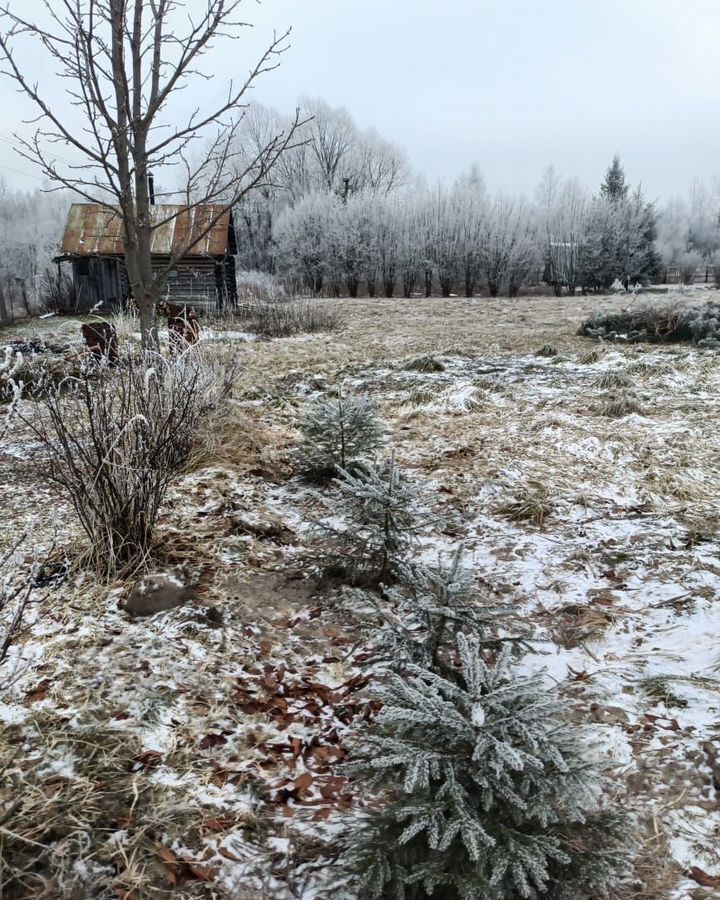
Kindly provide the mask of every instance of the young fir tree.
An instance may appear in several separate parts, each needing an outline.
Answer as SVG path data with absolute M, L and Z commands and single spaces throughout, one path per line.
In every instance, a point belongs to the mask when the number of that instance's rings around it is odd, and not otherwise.
M 319 398 L 310 404 L 299 423 L 303 434 L 303 442 L 299 450 L 300 463 L 312 478 L 323 479 L 332 477 L 337 468 L 349 470 L 361 459 L 380 445 L 382 438 L 382 432 L 375 403 L 364 397 L 344 396 L 340 393 L 336 398 Z
M 605 178 L 600 188 L 600 193 L 602 197 L 612 201 L 618 201 L 627 199 L 630 186 L 626 185 L 624 169 L 621 163 L 619 155 L 616 153 L 606 173 Z
M 341 573 L 352 584 L 377 584 L 395 579 L 400 566 L 418 540 L 418 535 L 428 522 L 428 516 L 422 512 L 419 491 L 405 476 L 396 462 L 394 451 L 387 464 L 380 468 L 360 463 L 353 473 L 339 467 L 337 482 L 344 499 L 346 514 L 342 527 L 324 527 L 330 538 L 330 547 L 328 552 L 329 570 Z
M 629 272 L 629 285 L 637 283 L 646 284 L 659 276 L 662 269 L 662 261 L 656 245 L 657 235 L 657 217 L 654 204 L 645 200 L 641 187 L 637 187 L 632 196 L 632 205 L 638 225 L 639 238 L 635 256 Z
M 518 898 L 563 898 L 569 900 L 609 897 L 626 871 L 629 859 L 625 816 L 603 803 L 604 778 L 579 730 L 566 722 L 560 697 L 536 675 L 518 676 L 511 667 L 509 646 L 491 663 L 475 639 L 459 633 L 455 644 L 460 664 L 455 674 L 438 672 L 426 665 L 409 664 L 403 675 L 392 675 L 378 694 L 383 706 L 370 733 L 363 735 L 350 767 L 365 783 L 390 797 L 384 807 L 368 813 L 353 841 L 352 864 L 363 897 L 421 900 L 432 896 L 444 900 L 511 900 Z
M 434 566 L 399 566 L 399 586 L 386 588 L 383 609 L 385 626 L 379 638 L 393 661 L 401 666 L 408 661 L 441 672 L 455 672 L 455 646 L 458 633 L 471 633 L 483 647 L 497 648 L 501 641 L 522 644 L 523 636 L 515 626 L 513 637 L 508 632 L 508 624 L 512 622 L 511 608 L 478 592 L 472 568 L 465 565 L 464 548 L 460 545 L 447 564 L 440 561 Z

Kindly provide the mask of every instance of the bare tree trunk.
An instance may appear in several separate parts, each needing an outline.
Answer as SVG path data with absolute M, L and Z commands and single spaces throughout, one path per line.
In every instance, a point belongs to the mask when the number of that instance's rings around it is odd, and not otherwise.
M 403 294 L 405 298 L 410 298 L 410 297 L 414 290 L 417 277 L 417 273 L 413 271 L 406 271 L 403 276 Z
M 171 268 L 206 237 L 224 216 L 251 190 L 269 188 L 268 174 L 283 152 L 294 147 L 293 137 L 301 123 L 297 112 L 293 122 L 247 154 L 235 143 L 246 105 L 246 95 L 259 76 L 276 68 L 288 33 L 275 37 L 244 80 L 230 84 L 222 99 L 183 118 L 174 117 L 170 129 L 161 125 L 176 94 L 189 80 L 209 77 L 200 64 L 219 37 L 236 38 L 247 23 L 237 20 L 238 0 L 205 0 L 189 22 L 175 0 L 49 0 L 41 5 L 45 11 L 42 23 L 25 19 L 6 4 L 0 5 L 0 61 L 3 75 L 10 77 L 35 107 L 39 124 L 33 137 L 19 140 L 22 156 L 34 163 L 55 186 L 63 185 L 88 201 L 116 212 L 122 218 L 125 262 L 132 293 L 140 313 L 143 348 L 158 349 L 156 304 L 165 290 Z M 153 215 L 148 193 L 148 171 L 179 164 L 185 165 L 184 204 L 161 208 Z M 151 252 L 153 232 L 170 225 L 178 216 L 201 207 L 209 214 L 194 218 L 194 227 L 176 237 L 163 263 L 153 271 Z M 68 82 L 66 103 L 46 100 L 34 72 L 55 69 Z M 33 42 L 39 61 L 31 59 L 32 77 L 26 75 L 15 54 L 15 39 L 21 34 Z M 51 150 L 57 144 L 75 149 L 84 163 L 62 166 Z M 193 163 L 187 149 L 193 143 L 206 148 Z
M 443 273 L 439 273 L 439 278 L 441 289 L 442 296 L 445 298 L 449 297 L 452 292 L 454 285 L 454 279 L 450 277 Z
M 426 298 L 430 298 L 432 296 L 433 274 L 433 269 L 427 266 L 424 270 L 424 289 Z

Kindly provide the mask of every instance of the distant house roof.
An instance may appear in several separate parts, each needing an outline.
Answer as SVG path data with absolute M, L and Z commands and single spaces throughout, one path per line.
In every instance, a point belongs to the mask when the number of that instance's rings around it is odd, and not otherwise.
M 155 205 L 150 207 L 152 224 L 161 223 L 152 233 L 151 254 L 167 256 L 181 249 L 193 236 L 197 235 L 219 214 L 218 221 L 202 239 L 183 255 L 189 257 L 220 256 L 237 253 L 230 211 L 224 211 L 221 205 L 204 205 L 191 208 L 181 205 Z M 124 226 L 119 208 L 94 204 L 73 204 L 70 209 L 64 234 L 59 249 L 61 255 L 99 255 L 124 256 Z

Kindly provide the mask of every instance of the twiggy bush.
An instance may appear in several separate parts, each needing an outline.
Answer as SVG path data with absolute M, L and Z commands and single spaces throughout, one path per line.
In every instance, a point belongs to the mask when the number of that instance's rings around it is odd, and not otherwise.
M 37 559 L 29 564 L 24 562 L 22 552 L 27 543 L 28 535 L 23 533 L 8 547 L 0 553 L 0 668 L 7 660 L 12 646 L 18 639 L 23 628 L 25 615 L 30 606 L 36 602 L 37 588 L 43 574 L 43 566 Z M 10 671 L 2 671 L 0 678 L 0 691 L 5 691 L 20 673 L 11 665 Z
M 581 729 L 566 722 L 560 695 L 536 675 L 520 675 L 513 671 L 509 646 L 491 663 L 474 639 L 459 633 L 455 649 L 460 662 L 454 674 L 435 671 L 431 666 L 409 665 L 401 675 L 392 675 L 377 695 L 383 705 L 376 721 L 351 755 L 350 769 L 362 783 L 385 796 L 386 806 L 370 808 L 354 836 L 348 867 L 356 873 L 362 897 L 415 900 L 441 896 L 444 900 L 498 900 L 612 897 L 629 865 L 628 830 L 624 815 L 605 801 L 603 771 Z
M 302 333 L 312 333 L 336 330 L 339 326 L 339 319 L 336 312 L 326 301 L 314 299 L 294 299 L 263 302 L 253 302 L 246 312 L 249 330 L 259 335 L 270 338 L 287 337 Z
M 89 542 L 86 561 L 109 578 L 140 566 L 150 552 L 157 515 L 173 476 L 185 460 L 205 420 L 223 399 L 229 385 L 213 363 L 196 347 L 169 361 L 158 354 L 123 357 L 117 370 L 101 367 L 48 389 L 39 400 L 36 414 L 24 419 L 43 444 L 49 460 L 48 477 L 62 487 L 71 502 Z
M 0 441 L 3 438 L 9 428 L 16 411 L 22 395 L 22 383 L 19 377 L 23 362 L 22 354 L 13 351 L 10 347 L 6 347 L 0 358 L 0 402 L 7 403 L 7 407 L 0 415 Z
M 286 299 L 285 285 L 275 276 L 258 270 L 239 271 L 236 276 L 238 304 L 243 305 L 252 304 L 256 302 L 270 302 Z
M 394 581 L 401 565 L 406 560 L 410 550 L 417 545 L 419 534 L 430 522 L 429 515 L 423 512 L 419 490 L 405 476 L 397 464 L 393 453 L 386 465 L 380 468 L 365 464 L 359 465 L 353 473 L 340 469 L 337 481 L 345 504 L 345 520 L 341 526 L 325 527 L 330 543 L 327 553 L 327 572 L 344 578 L 352 585 L 376 585 Z
M 69 275 L 49 269 L 45 269 L 42 278 L 39 291 L 41 304 L 44 308 L 58 313 L 62 315 L 71 315 L 77 311 L 77 299 L 73 280 Z
M 318 480 L 330 478 L 338 467 L 349 471 L 364 457 L 378 447 L 382 438 L 381 428 L 376 405 L 369 398 L 338 395 L 334 398 L 320 398 L 310 403 L 301 418 L 300 427 L 303 434 L 303 441 L 299 449 L 299 462 L 304 472 L 309 476 Z

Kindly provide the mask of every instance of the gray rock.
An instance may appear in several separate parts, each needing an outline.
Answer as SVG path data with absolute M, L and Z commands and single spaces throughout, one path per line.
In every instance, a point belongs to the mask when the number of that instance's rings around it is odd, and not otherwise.
M 192 588 L 187 586 L 179 579 L 167 573 L 144 576 L 133 588 L 122 608 L 132 617 L 141 616 L 149 616 L 179 607 L 194 598 L 194 592 Z

